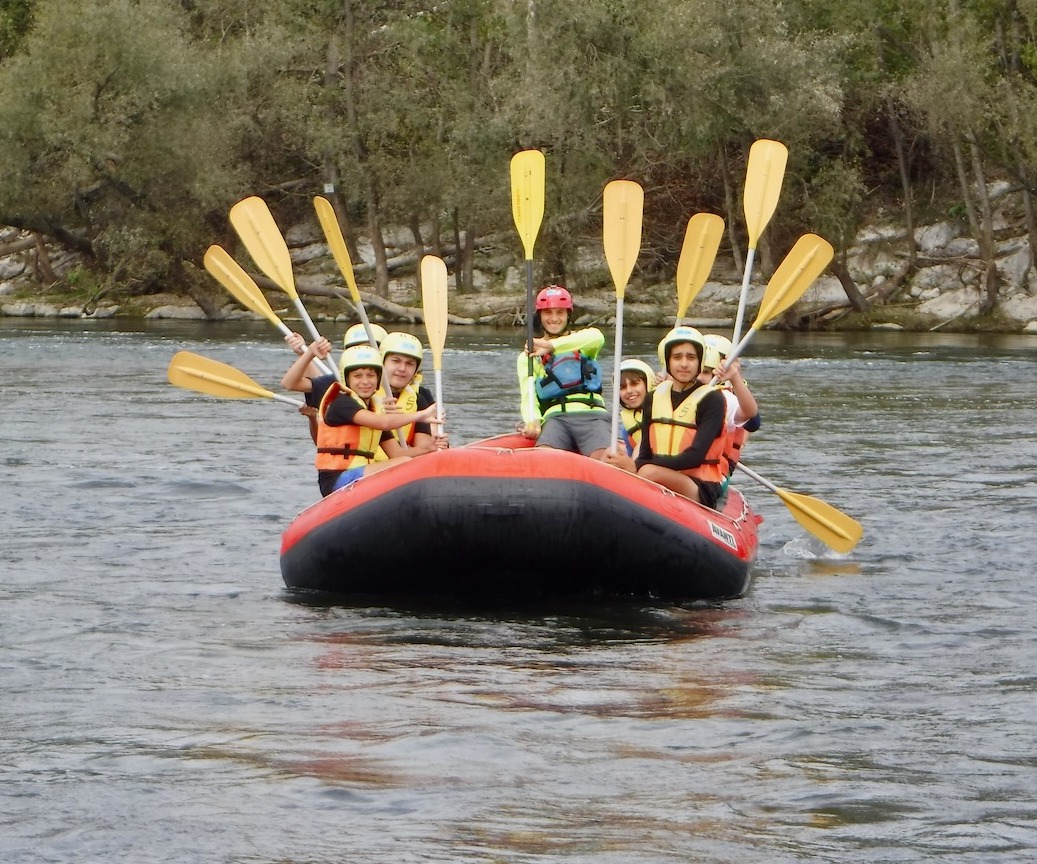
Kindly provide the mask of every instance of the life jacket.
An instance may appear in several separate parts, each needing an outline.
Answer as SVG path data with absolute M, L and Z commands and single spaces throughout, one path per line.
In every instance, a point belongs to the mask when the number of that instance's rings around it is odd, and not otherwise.
M 741 457 L 741 452 L 748 435 L 743 426 L 736 426 L 731 422 L 726 422 L 726 444 L 723 454 L 724 463 L 723 467 L 726 477 L 731 477 Z M 729 394 L 733 395 L 730 386 L 725 382 L 717 386 L 725 392 L 725 400 Z
M 621 436 L 627 447 L 627 455 L 634 455 L 639 450 L 643 428 L 643 405 L 642 408 L 632 409 L 621 406 L 620 415 Z
M 546 414 L 548 409 L 558 406 L 564 411 L 570 406 L 585 406 L 589 408 L 604 408 L 600 368 L 595 360 L 575 351 L 546 355 L 541 361 L 544 374 L 535 381 L 535 390 L 541 414 Z
M 405 386 L 399 395 L 394 397 L 398 410 L 407 413 L 417 413 L 418 385 L 419 377 L 415 376 L 411 383 Z M 412 423 L 400 428 L 394 432 L 394 436 L 409 446 L 413 445 L 415 434 L 415 424 Z M 384 384 L 379 387 L 374 400 L 380 404 L 385 397 Z
M 719 388 L 706 385 L 698 387 L 674 409 L 671 400 L 672 382 L 666 381 L 658 385 L 651 395 L 651 413 L 647 423 L 650 444 L 653 454 L 675 456 L 691 447 L 697 428 L 695 421 L 698 406 L 707 395 Z M 727 442 L 725 412 L 725 423 L 720 434 L 712 442 L 700 466 L 680 471 L 688 476 L 707 482 L 720 483 L 726 478 L 724 452 Z
M 741 457 L 741 452 L 744 444 L 747 439 L 748 434 L 743 427 L 737 427 L 732 431 L 728 432 L 726 436 L 727 442 L 723 455 L 725 466 L 725 472 L 727 476 L 731 476 Z
M 364 466 L 376 460 L 382 430 L 355 424 L 339 426 L 329 426 L 325 421 L 327 410 L 336 397 L 342 396 L 352 399 L 366 410 L 372 410 L 363 400 L 352 391 L 336 382 L 330 386 L 321 401 L 318 416 L 316 468 L 320 471 L 341 471 Z

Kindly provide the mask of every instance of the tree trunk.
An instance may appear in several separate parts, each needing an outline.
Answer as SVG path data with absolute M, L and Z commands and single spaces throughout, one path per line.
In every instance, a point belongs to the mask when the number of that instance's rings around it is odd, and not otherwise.
M 380 191 L 379 179 L 370 163 L 367 145 L 359 130 L 357 97 L 356 92 L 356 60 L 354 49 L 356 43 L 355 24 L 351 4 L 347 2 L 344 6 L 344 24 L 346 39 L 346 52 L 344 85 L 346 113 L 349 126 L 353 130 L 352 148 L 365 184 L 368 229 L 375 258 L 375 292 L 386 299 L 389 295 L 387 259 L 383 235 L 381 230 Z
M 904 201 L 903 209 L 908 245 L 908 265 L 910 270 L 914 270 L 917 251 L 915 236 L 913 212 L 913 196 L 908 162 L 905 149 L 903 132 L 899 122 L 895 105 L 891 95 L 887 94 L 886 102 L 890 131 L 893 140 Z
M 324 160 L 324 194 L 332 205 L 350 256 L 351 260 L 360 260 L 356 240 L 355 231 L 339 190 L 339 172 L 335 161 L 329 153 Z M 330 34 L 326 51 L 326 60 L 324 80 L 324 86 L 328 91 L 334 90 L 339 73 L 341 36 L 339 29 L 334 29 Z M 329 127 L 335 127 L 335 113 L 329 98 L 329 106 L 327 110 Z
M 870 306 L 858 288 L 849 272 L 846 261 L 846 254 L 845 250 L 832 261 L 829 268 L 839 281 L 846 295 L 852 309 L 858 312 L 865 312 L 869 310 Z
M 735 270 L 740 281 L 744 277 L 744 260 L 735 225 L 736 205 L 732 179 L 723 144 L 718 146 L 720 170 L 723 181 L 725 207 L 728 215 L 727 220 L 727 231 Z
M 955 140 L 952 146 L 956 171 L 972 235 L 978 242 L 980 235 L 980 227 L 976 212 L 967 172 L 959 141 Z
M 42 284 L 51 285 L 58 281 L 57 277 L 52 268 L 48 254 L 42 236 L 38 233 L 34 233 L 33 238 L 35 247 L 34 266 L 35 275 L 38 281 Z
M 1000 275 L 996 266 L 996 251 L 993 233 L 993 214 L 980 151 L 974 135 L 970 134 L 968 139 L 981 217 L 981 233 L 979 239 L 981 255 L 984 267 L 983 281 L 984 299 L 980 306 L 980 314 L 987 314 L 996 307 L 1000 285 Z

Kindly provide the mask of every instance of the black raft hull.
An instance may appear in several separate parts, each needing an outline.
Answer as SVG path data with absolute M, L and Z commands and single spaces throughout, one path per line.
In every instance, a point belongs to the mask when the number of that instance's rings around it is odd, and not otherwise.
M 713 511 L 633 475 L 586 457 L 531 446 L 519 435 L 506 435 L 421 457 L 377 473 L 331 495 L 299 514 L 282 537 L 281 570 L 287 588 L 350 595 L 544 598 L 586 595 L 639 597 L 673 601 L 733 599 L 748 592 L 757 547 L 757 518 L 737 490 L 732 489 L 723 514 Z

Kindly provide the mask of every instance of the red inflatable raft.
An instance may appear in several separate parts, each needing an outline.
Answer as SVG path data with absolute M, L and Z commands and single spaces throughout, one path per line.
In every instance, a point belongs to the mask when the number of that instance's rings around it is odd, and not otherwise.
M 323 499 L 299 514 L 283 534 L 280 563 L 287 588 L 350 595 L 454 597 L 460 599 L 509 596 L 519 599 L 579 596 L 621 596 L 674 601 L 730 599 L 746 594 L 757 549 L 757 518 L 739 491 L 732 488 L 723 512 L 714 511 L 612 466 L 571 453 L 534 447 L 514 433 L 427 455 L 371 475 Z

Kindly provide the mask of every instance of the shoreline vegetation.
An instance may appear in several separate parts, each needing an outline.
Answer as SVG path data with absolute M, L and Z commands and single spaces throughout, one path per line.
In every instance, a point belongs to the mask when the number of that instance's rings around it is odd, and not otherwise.
M 1037 333 L 1037 286 L 1025 229 L 1002 213 L 997 265 L 1002 284 L 995 311 L 980 316 L 982 264 L 963 227 L 949 220 L 916 230 L 919 259 L 910 276 L 904 268 L 901 231 L 873 228 L 860 233 L 847 258 L 847 268 L 862 292 L 868 308 L 855 311 L 832 265 L 787 313 L 767 325 L 770 329 L 863 331 L 868 330 Z M 176 291 L 135 295 L 114 287 L 88 290 L 77 254 L 12 229 L 0 230 L 0 317 L 117 318 L 201 320 L 262 319 L 212 283 L 206 297 Z M 450 274 L 447 322 L 453 326 L 481 325 L 515 329 L 525 325 L 526 292 L 521 263 L 490 245 L 479 256 L 472 291 L 461 291 Z M 299 294 L 314 320 L 351 324 L 360 320 L 318 226 L 303 223 L 287 230 Z M 577 300 L 577 324 L 607 326 L 615 323 L 616 297 L 600 247 L 588 242 L 578 257 L 584 266 L 565 281 Z M 385 298 L 360 284 L 361 297 L 372 321 L 383 324 L 413 324 L 421 321 L 421 302 L 413 251 L 402 246 L 394 250 L 399 261 Z M 736 263 L 721 251 L 706 283 L 683 318 L 687 324 L 712 328 L 729 327 L 736 313 L 742 280 Z M 624 296 L 624 322 L 630 325 L 664 328 L 674 325 L 676 307 L 674 282 L 652 282 L 636 272 Z M 275 312 L 289 324 L 299 318 L 288 297 L 241 252 L 236 256 L 266 294 Z M 768 260 L 754 265 L 747 309 L 755 308 L 765 290 Z M 358 283 L 370 268 L 362 246 Z

